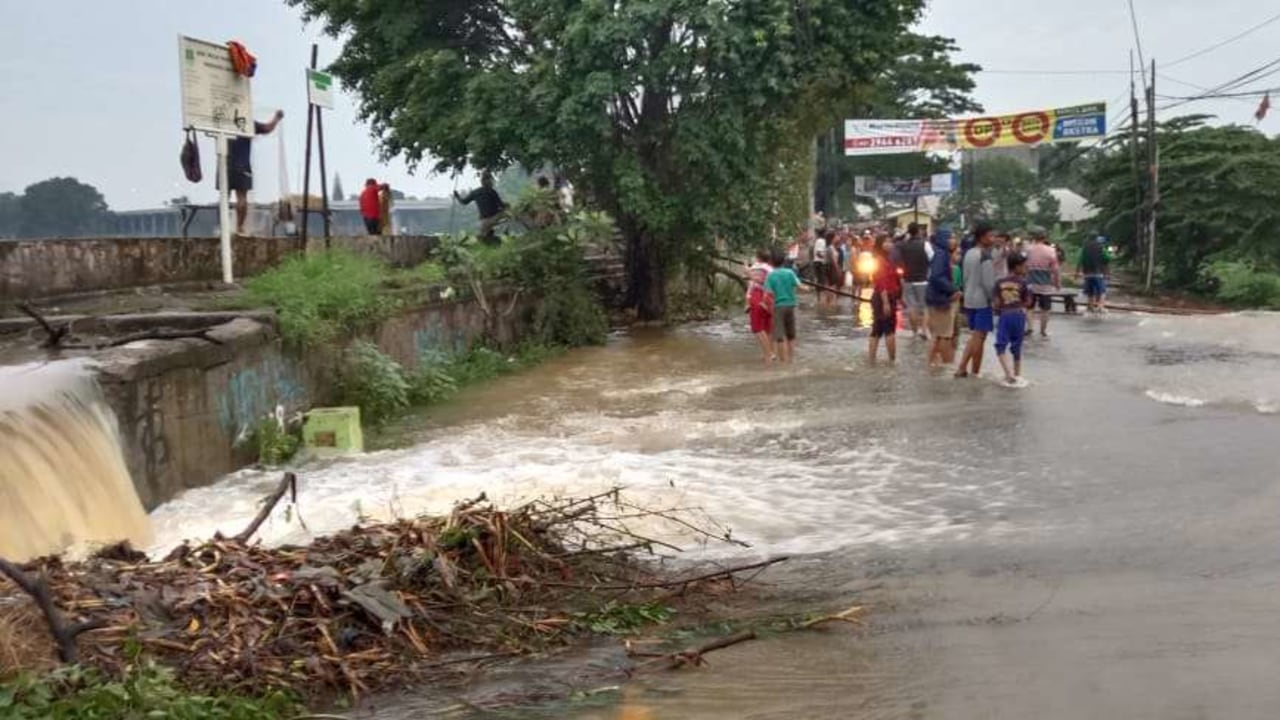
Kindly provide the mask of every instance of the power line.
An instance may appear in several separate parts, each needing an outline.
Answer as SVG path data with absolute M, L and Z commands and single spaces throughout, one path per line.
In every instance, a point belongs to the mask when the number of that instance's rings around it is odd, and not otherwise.
M 1133 33 L 1139 59 L 1139 63 L 1142 73 L 1144 87 L 1147 86 L 1146 67 L 1146 63 L 1141 40 L 1136 13 L 1133 0 L 1127 0 Z
M 1205 48 L 1165 64 L 1164 67 L 1168 68 L 1199 57 L 1213 51 L 1232 43 L 1280 20 L 1280 14 L 1276 14 L 1249 28 L 1231 37 Z
M 1216 86 L 1207 89 L 1202 93 L 1184 100 L 1174 102 L 1158 109 L 1163 111 L 1189 103 L 1205 99 L 1209 99 L 1214 95 L 1231 91 L 1248 84 L 1279 73 L 1280 69 L 1273 69 L 1280 64 L 1279 58 Z

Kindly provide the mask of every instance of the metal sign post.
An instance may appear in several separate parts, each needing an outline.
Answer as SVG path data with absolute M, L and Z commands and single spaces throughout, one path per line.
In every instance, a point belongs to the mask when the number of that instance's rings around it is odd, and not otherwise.
M 178 35 L 183 127 L 200 131 L 215 139 L 218 165 L 220 243 L 223 281 L 229 284 L 234 281 L 228 163 L 230 137 L 253 137 L 251 86 L 248 78 L 236 72 L 228 48 L 224 45 Z
M 301 239 L 305 248 L 308 235 L 310 204 L 310 184 L 313 130 L 318 147 L 319 165 L 322 200 L 322 216 L 326 249 L 329 248 L 331 233 L 331 220 L 329 206 L 322 115 L 322 108 L 333 109 L 333 79 L 330 74 L 317 70 L 318 56 L 318 44 L 313 44 L 311 48 L 310 66 L 306 71 L 308 95 L 306 148 L 305 152 L 303 190 L 304 199 L 302 214 L 303 219 Z

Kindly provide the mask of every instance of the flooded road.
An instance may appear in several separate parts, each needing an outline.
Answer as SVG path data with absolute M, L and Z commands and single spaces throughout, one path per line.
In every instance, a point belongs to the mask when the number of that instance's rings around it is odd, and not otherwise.
M 1014 391 L 987 379 L 959 381 L 926 373 L 923 343 L 902 338 L 898 366 L 865 366 L 865 334 L 844 314 L 803 313 L 798 365 L 789 369 L 763 369 L 742 324 L 715 323 L 616 337 L 607 347 L 574 352 L 529 372 L 466 392 L 455 401 L 405 423 L 408 447 L 305 470 L 301 510 L 311 531 L 338 529 L 360 515 L 381 516 L 438 510 L 483 491 L 504 502 L 546 493 L 586 494 L 622 484 L 638 503 L 700 507 L 763 555 L 804 554 L 774 577 L 777 592 L 820 608 L 841 609 L 851 589 L 882 583 L 868 633 L 795 634 L 746 644 L 715 654 L 711 670 L 669 675 L 625 688 L 626 705 L 530 711 L 528 717 L 627 718 L 1272 718 L 1280 700 L 1280 612 L 1280 315 L 1163 318 L 1114 315 L 1102 320 L 1055 317 L 1052 342 L 1030 342 L 1025 367 L 1032 386 Z M 161 544 L 241 525 L 276 475 L 247 472 L 175 500 L 152 514 Z M 263 533 L 270 540 L 299 539 L 306 531 L 279 519 Z M 742 556 L 742 548 L 708 547 L 702 554 Z

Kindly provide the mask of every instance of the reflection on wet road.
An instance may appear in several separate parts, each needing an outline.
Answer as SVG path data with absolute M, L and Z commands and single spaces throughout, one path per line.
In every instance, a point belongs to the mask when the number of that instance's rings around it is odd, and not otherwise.
M 617 337 L 605 348 L 578 351 L 531 372 L 465 393 L 455 402 L 412 420 L 412 446 L 307 471 L 312 529 L 341 527 L 359 510 L 371 514 L 437 509 L 482 490 L 508 500 L 548 492 L 583 493 L 623 484 L 636 501 L 700 506 L 764 555 L 784 552 L 814 555 L 775 576 L 798 603 L 837 608 L 844 592 L 874 579 L 884 584 L 869 632 L 785 636 L 724 650 L 711 668 L 627 687 L 627 707 L 557 708 L 552 717 L 609 718 L 1271 718 L 1280 701 L 1280 618 L 1274 610 L 1280 572 L 1280 316 L 1260 314 L 1199 318 L 1056 318 L 1053 341 L 1030 343 L 1025 367 L 1032 386 L 1013 391 L 989 380 L 958 381 L 925 372 L 923 343 L 902 338 L 898 367 L 865 367 L 865 340 L 846 315 L 804 314 L 798 366 L 785 370 L 760 368 L 746 329 L 725 322 Z M 157 532 L 167 541 L 234 522 L 204 513 L 209 498 L 248 517 L 266 478 L 247 472 L 157 510 Z M 266 536 L 291 539 L 298 530 L 277 525 Z

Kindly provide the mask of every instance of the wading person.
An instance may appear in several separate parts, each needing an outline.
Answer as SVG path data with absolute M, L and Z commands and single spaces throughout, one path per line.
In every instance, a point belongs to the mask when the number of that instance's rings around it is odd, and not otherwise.
M 1111 257 L 1104 236 L 1096 235 L 1086 242 L 1082 249 L 1076 273 L 1077 277 L 1084 275 L 1084 291 L 1087 298 L 1089 313 L 1104 313 Z
M 366 231 L 370 235 L 378 235 L 380 231 L 380 190 L 376 179 L 368 178 L 359 197 L 359 205 L 362 218 Z
M 799 277 L 789 266 L 784 265 L 776 268 L 768 274 L 764 286 L 767 306 L 772 308 L 773 337 L 777 344 L 779 360 L 785 364 L 793 361 L 796 336 L 796 317 L 797 291 L 800 285 Z M 781 262 L 780 258 L 774 257 L 775 261 Z
M 228 187 L 235 195 L 236 223 L 236 234 L 243 235 L 249 207 L 247 194 L 253 190 L 252 151 L 252 137 L 234 137 L 228 142 Z M 254 135 L 272 134 L 284 116 L 283 110 L 277 110 L 272 119 L 266 123 L 254 122 Z
M 771 258 L 768 252 L 761 250 L 756 254 L 756 261 L 748 270 L 748 287 L 746 295 L 747 312 L 749 319 L 750 331 L 760 344 L 765 365 L 769 365 L 776 357 L 773 335 L 773 317 L 772 308 L 768 305 L 764 285 L 773 268 L 770 262 Z
M 926 312 L 925 323 L 931 338 L 928 362 L 931 369 L 948 366 L 954 361 L 954 346 L 956 301 L 961 297 L 954 279 L 950 230 L 937 231 L 932 239 L 933 255 L 930 261 L 926 293 Z
M 872 309 L 873 319 L 868 350 L 869 362 L 874 365 L 877 361 L 879 342 L 883 339 L 891 363 L 896 361 L 897 303 L 902 290 L 897 269 L 891 261 L 890 241 L 885 239 L 877 249 L 878 264 L 873 279 Z
M 992 303 L 995 280 L 991 251 L 994 240 L 994 229 L 988 224 L 979 224 L 975 229 L 974 235 L 976 243 L 964 256 L 962 264 L 964 295 L 963 300 L 970 334 L 955 376 L 961 378 L 980 375 L 987 335 L 994 330 Z
M 1031 232 L 1032 244 L 1027 248 L 1026 261 L 1026 278 L 1038 306 L 1039 324 L 1039 333 L 1042 338 L 1048 338 L 1047 330 L 1052 303 L 1053 294 L 1061 290 L 1060 264 L 1056 250 L 1049 244 L 1046 231 L 1042 228 L 1033 228 Z
M 926 297 L 930 272 L 931 248 L 923 235 L 921 227 L 918 223 L 911 223 L 908 228 L 908 237 L 897 246 L 899 259 L 903 270 L 903 288 L 902 292 L 903 304 L 910 329 L 916 338 L 925 338 L 925 329 Z
M 492 245 L 500 244 L 495 232 L 496 227 L 505 217 L 506 206 L 499 194 L 493 187 L 494 181 L 491 173 L 485 171 L 481 176 L 481 186 L 462 197 L 455 189 L 454 196 L 457 201 L 464 205 L 475 202 L 477 207 L 479 222 L 478 234 L 482 242 Z
M 995 283 L 994 308 L 998 318 L 996 332 L 995 350 L 1007 384 L 1016 385 L 1021 376 L 1023 341 L 1028 330 L 1027 309 L 1032 306 L 1033 298 L 1025 277 L 1027 266 L 1023 256 L 1016 254 L 1008 256 L 1009 274 Z

